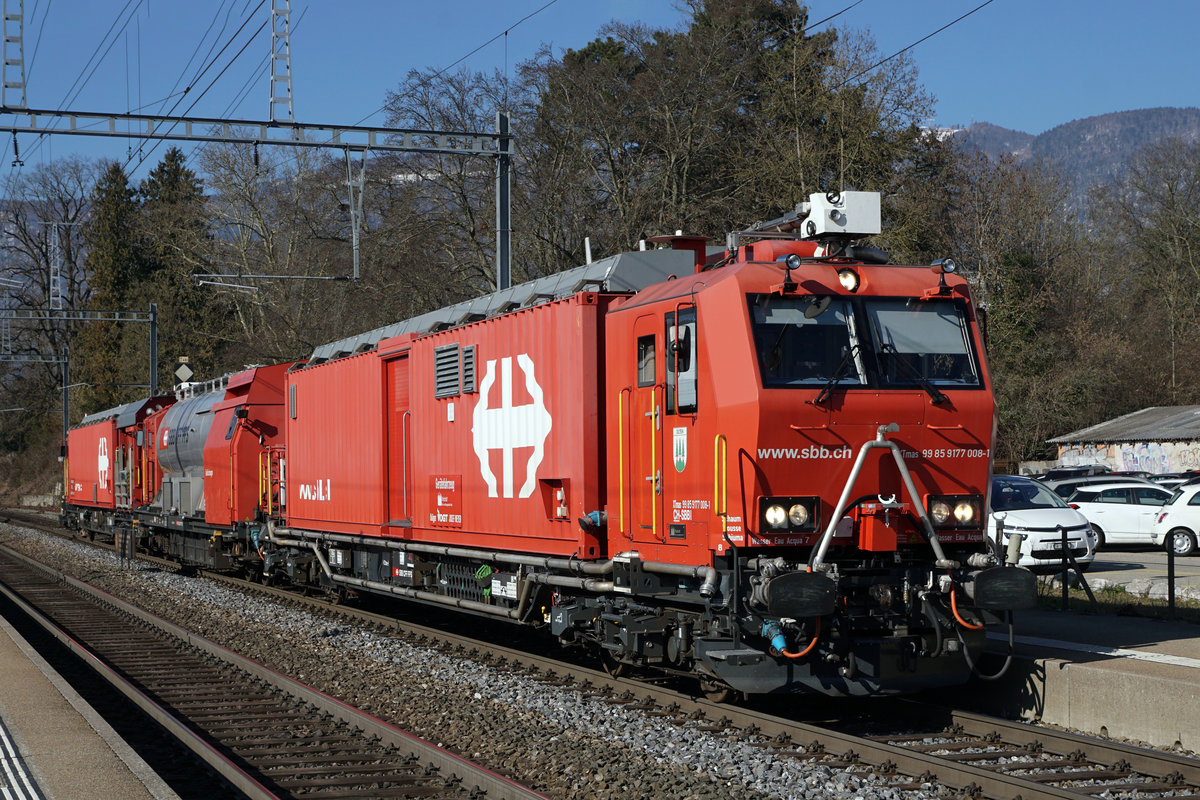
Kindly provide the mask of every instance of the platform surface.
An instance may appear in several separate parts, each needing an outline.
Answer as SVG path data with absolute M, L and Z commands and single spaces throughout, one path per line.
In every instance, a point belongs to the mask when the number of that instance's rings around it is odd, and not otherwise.
M 994 711 L 1021 716 L 1092 733 L 1200 752 L 1200 625 L 1178 621 L 1158 620 L 1135 616 L 1105 615 L 1039 609 L 1015 613 L 1014 657 L 1008 673 L 998 681 L 974 683 L 977 689 L 984 687 L 998 701 Z M 1002 630 L 989 631 L 989 650 L 994 654 L 985 668 L 994 669 L 1003 661 L 996 654 L 1007 653 L 1007 633 Z
M 5 619 L 0 620 L 0 796 L 17 800 L 44 798 L 51 800 L 77 800 L 82 797 L 97 800 L 164 800 L 177 797 L 141 758 L 129 748 L 115 731 L 40 657 Z

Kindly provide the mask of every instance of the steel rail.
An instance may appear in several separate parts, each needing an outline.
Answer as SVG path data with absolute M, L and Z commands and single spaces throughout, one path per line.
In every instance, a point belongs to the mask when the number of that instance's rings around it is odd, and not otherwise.
M 247 659 L 205 638 L 150 613 L 6 546 L 0 544 L 0 551 L 104 604 L 108 605 L 221 661 L 237 668 L 347 724 L 415 756 L 423 763 L 432 765 L 453 782 L 482 790 L 489 800 L 546 800 L 545 796 L 408 733 L 262 665 Z M 272 798 L 276 796 L 122 678 L 105 667 L 101 672 L 116 679 L 114 685 L 174 734 L 209 764 L 252 798 Z M 103 663 L 50 622 L 0 583 L 0 589 L 58 638 L 94 666 L 104 667 Z
M 1020 796 L 1023 800 L 1094 797 L 1096 791 L 1077 791 L 952 760 L 883 741 L 795 721 L 728 704 L 712 702 L 693 694 L 658 686 L 502 646 L 383 615 L 342 606 L 337 607 L 275 587 L 264 586 L 217 573 L 204 572 L 208 578 L 318 610 L 436 642 L 486 660 L 519 665 L 556 684 L 573 681 L 590 693 L 603 692 L 631 705 L 672 709 L 675 717 L 698 715 L 787 744 L 775 745 L 775 752 L 784 757 L 810 758 L 821 752 L 851 761 L 937 782 L 960 792 L 1002 800 Z M 951 710 L 951 721 L 967 735 L 982 736 L 995 732 L 1007 743 L 1038 746 L 1042 751 L 1065 754 L 1085 750 L 1088 760 L 1099 763 L 1124 761 L 1132 771 L 1163 778 L 1177 777 L 1194 786 L 1200 786 L 1200 760 L 964 711 Z M 912 700 L 914 723 L 930 715 Z M 1062 780 L 1071 780 L 1070 773 L 1063 773 Z M 947 731 L 946 737 L 962 735 Z M 896 735 L 892 739 L 912 738 Z

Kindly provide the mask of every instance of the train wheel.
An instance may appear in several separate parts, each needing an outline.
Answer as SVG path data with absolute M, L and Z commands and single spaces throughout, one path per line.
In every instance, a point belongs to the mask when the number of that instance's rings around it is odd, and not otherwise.
M 345 587 L 341 586 L 336 587 L 326 590 L 326 597 L 328 602 L 332 605 L 341 605 L 347 600 L 347 591 Z
M 625 662 L 620 661 L 614 657 L 607 651 L 603 651 L 601 655 L 601 661 L 604 671 L 611 676 L 617 678 L 625 677 L 631 672 L 632 666 Z
M 739 692 L 726 684 L 713 680 L 701 679 L 700 684 L 701 690 L 706 699 L 715 703 L 726 703 L 734 701 L 738 698 Z

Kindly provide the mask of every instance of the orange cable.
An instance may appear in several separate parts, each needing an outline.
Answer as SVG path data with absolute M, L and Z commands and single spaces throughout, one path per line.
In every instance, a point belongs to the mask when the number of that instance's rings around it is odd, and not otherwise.
M 815 631 L 812 639 L 805 649 L 798 653 L 791 653 L 785 650 L 780 651 L 783 656 L 794 659 L 804 657 L 812 651 L 819 637 L 821 624 L 820 616 L 816 620 Z
M 971 630 L 977 630 L 984 627 L 983 623 L 976 624 L 968 622 L 961 616 L 957 608 L 956 599 L 956 591 L 952 586 L 950 594 L 952 612 L 956 620 L 964 627 Z

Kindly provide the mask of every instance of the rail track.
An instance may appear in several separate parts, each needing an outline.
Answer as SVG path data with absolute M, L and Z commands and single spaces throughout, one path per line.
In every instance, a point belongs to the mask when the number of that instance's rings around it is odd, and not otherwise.
M 340 798 L 425 797 L 512 800 L 533 800 L 544 796 L 423 741 L 110 596 L 95 591 L 82 582 L 47 569 L 7 548 L 0 549 L 1 591 L 107 677 L 112 684 L 248 798 L 317 797 Z
M 955 797 L 992 798 L 1137 798 L 1200 798 L 1200 760 L 967 712 L 905 702 L 901 712 L 881 701 L 876 708 L 889 710 L 881 716 L 902 721 L 891 724 L 877 720 L 866 730 L 860 724 L 808 723 L 737 705 L 713 703 L 683 689 L 611 676 L 596 670 L 398 620 L 345 605 L 334 606 L 282 590 L 220 576 L 211 576 L 251 591 L 387 630 L 418 643 L 442 648 L 500 669 L 520 672 L 553 687 L 574 690 L 605 703 L 618 704 L 673 723 L 751 744 L 780 758 L 851 769 L 878 776 L 896 789 L 936 789 Z

